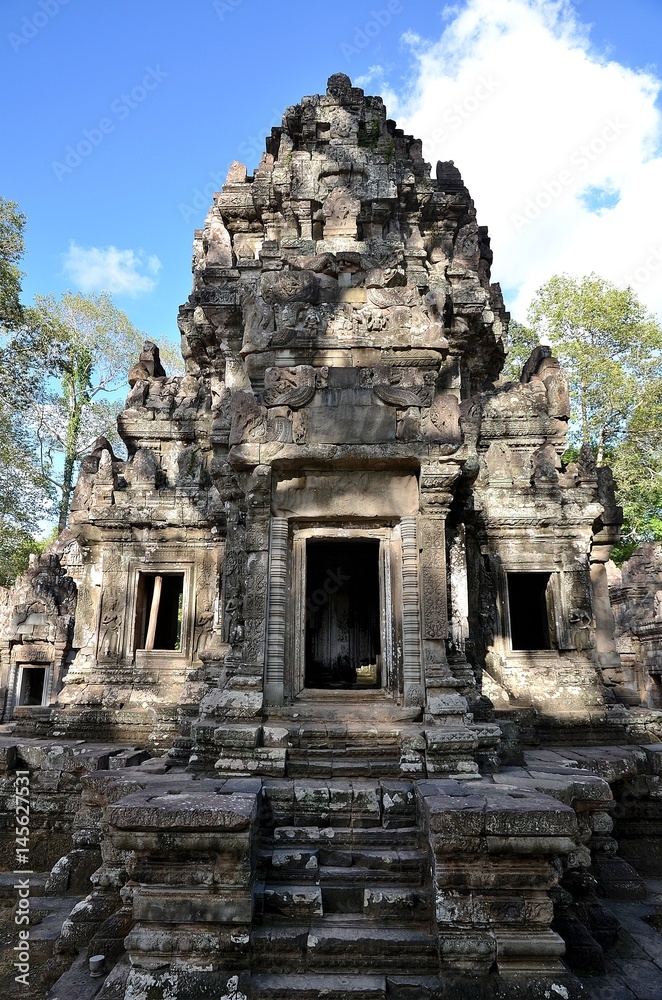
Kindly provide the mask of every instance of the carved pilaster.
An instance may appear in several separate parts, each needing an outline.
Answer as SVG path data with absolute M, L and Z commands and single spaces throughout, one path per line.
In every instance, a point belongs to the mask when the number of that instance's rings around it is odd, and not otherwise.
M 403 582 L 402 586 L 403 604 L 403 669 L 405 705 L 423 705 L 423 685 L 421 655 L 420 608 L 419 597 L 419 568 L 416 518 L 406 517 L 401 519 L 402 549 L 402 564 Z
M 448 630 L 446 590 L 445 539 L 445 518 L 441 516 L 420 518 L 423 627 L 423 635 L 426 640 L 445 640 Z
M 268 623 L 267 640 L 265 696 L 268 704 L 282 704 L 284 697 L 284 679 L 287 591 L 287 563 L 288 523 L 287 519 L 273 517 L 271 524 L 269 565 Z

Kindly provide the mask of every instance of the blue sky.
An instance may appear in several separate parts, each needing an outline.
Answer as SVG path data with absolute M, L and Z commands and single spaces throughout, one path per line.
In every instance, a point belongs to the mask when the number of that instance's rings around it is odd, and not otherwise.
M 631 274 L 642 300 L 662 314 L 662 283 L 656 275 L 658 246 L 662 268 L 660 140 L 662 0 L 586 0 L 561 4 L 547 0 L 465 0 L 450 10 L 431 0 L 337 0 L 332 4 L 243 0 L 4 0 L 0 10 L 0 68 L 3 105 L 0 195 L 16 201 L 28 217 L 24 294 L 115 288 L 114 300 L 149 336 L 177 339 L 176 310 L 190 292 L 191 239 L 234 158 L 256 167 L 269 128 L 279 123 L 284 107 L 323 89 L 330 73 L 344 71 L 371 93 L 383 93 L 391 112 L 423 138 L 426 159 L 453 158 L 468 182 L 482 223 L 491 227 L 495 257 L 494 272 L 520 319 L 534 287 L 560 269 L 596 271 L 622 283 Z M 495 94 L 476 110 L 479 81 L 492 79 Z M 582 139 L 595 151 L 590 166 L 581 166 Z M 463 122 L 456 132 L 451 110 L 458 103 Z M 611 121 L 615 126 L 607 140 L 599 139 Z

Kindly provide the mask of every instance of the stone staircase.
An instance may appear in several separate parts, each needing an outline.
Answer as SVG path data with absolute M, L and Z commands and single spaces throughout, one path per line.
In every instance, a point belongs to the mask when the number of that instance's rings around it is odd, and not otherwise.
M 294 778 L 356 778 L 377 779 L 389 776 L 398 776 L 402 773 L 403 753 L 403 737 L 406 741 L 407 727 L 376 727 L 368 725 L 354 725 L 334 724 L 307 720 L 295 727 L 288 726 L 287 776 Z M 423 764 L 420 755 L 413 759 L 418 773 L 423 773 Z M 412 739 L 420 734 L 420 727 L 410 727 Z
M 432 927 L 432 895 L 428 854 L 419 834 L 412 783 L 398 779 L 337 781 L 332 778 L 266 782 L 266 793 L 273 815 L 262 826 L 258 880 L 254 894 L 255 913 L 251 939 L 254 996 L 258 998 L 299 998 L 322 995 L 315 990 L 322 984 L 325 997 L 386 997 L 386 978 L 402 976 L 415 967 L 423 977 L 439 974 L 438 942 Z

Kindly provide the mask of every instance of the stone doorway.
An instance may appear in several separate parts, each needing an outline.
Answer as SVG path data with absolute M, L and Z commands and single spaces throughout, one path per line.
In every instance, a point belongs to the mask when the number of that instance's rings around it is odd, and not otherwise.
M 333 540 L 308 538 L 306 545 L 305 675 L 305 687 L 315 689 L 350 689 L 381 688 L 380 580 L 379 561 L 379 541 L 375 539 Z

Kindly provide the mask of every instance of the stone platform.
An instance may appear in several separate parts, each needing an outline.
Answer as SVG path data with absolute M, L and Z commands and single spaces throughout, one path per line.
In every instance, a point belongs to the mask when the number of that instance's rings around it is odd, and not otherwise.
M 165 757 L 141 760 L 135 748 L 2 739 L 0 751 L 8 766 L 3 786 L 5 816 L 10 811 L 12 772 L 27 765 L 33 787 L 61 796 L 66 786 L 70 808 L 59 807 L 71 846 L 45 883 L 35 884 L 34 897 L 52 898 L 50 922 L 59 919 L 58 934 L 48 934 L 54 969 L 71 966 L 48 996 L 53 1000 L 223 996 L 241 998 L 381 997 L 402 1000 L 460 997 L 529 998 L 590 996 L 603 1000 L 607 969 L 615 968 L 623 981 L 630 966 L 640 987 L 637 1000 L 658 1000 L 650 990 L 655 944 L 662 941 L 654 921 L 632 936 L 632 916 L 624 936 L 617 933 L 624 906 L 656 911 L 644 881 L 622 857 L 612 834 L 648 802 L 648 847 L 652 858 L 662 842 L 662 745 L 539 749 L 527 753 L 525 765 L 464 777 L 234 777 L 196 773 Z M 106 977 L 93 986 L 81 957 L 99 953 L 107 955 Z M 35 797 L 35 829 L 47 829 L 55 813 L 46 794 Z

